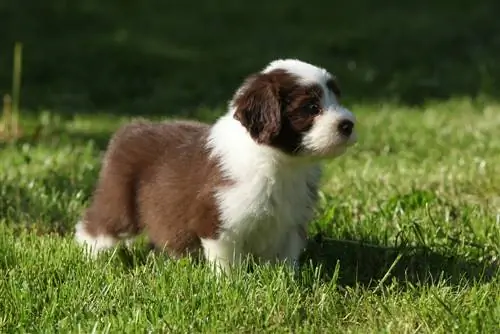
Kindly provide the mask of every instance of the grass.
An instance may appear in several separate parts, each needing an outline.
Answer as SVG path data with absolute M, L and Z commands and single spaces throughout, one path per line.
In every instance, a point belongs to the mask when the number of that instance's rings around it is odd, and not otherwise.
M 196 11 L 190 5 L 149 0 L 138 2 L 84 0 L 79 2 L 22 0 L 0 3 L 0 51 L 0 94 L 11 94 L 12 47 L 17 40 L 23 43 L 23 70 L 20 121 L 24 137 L 0 145 L 0 332 L 221 332 L 494 333 L 500 326 L 500 108 L 497 93 L 500 89 L 498 1 L 422 1 L 412 4 L 394 0 L 333 2 L 320 0 L 275 2 L 198 1 Z M 259 267 L 252 274 L 240 270 L 218 282 L 204 266 L 187 260 L 173 262 L 139 244 L 131 252 L 120 248 L 93 262 L 86 261 L 72 239 L 73 227 L 92 192 L 100 166 L 100 156 L 113 130 L 134 116 L 154 118 L 187 117 L 210 121 L 222 112 L 226 101 L 243 77 L 276 57 L 298 57 L 327 67 L 340 78 L 345 104 L 357 114 L 361 141 L 346 156 L 326 164 L 320 204 L 310 230 L 311 239 L 302 261 L 301 277 L 294 278 L 284 268 Z
M 115 332 L 142 332 L 148 330 L 174 332 L 238 332 L 242 331 L 305 332 L 389 332 L 396 333 L 427 332 L 492 333 L 498 328 L 500 316 L 500 278 L 499 271 L 500 235 L 499 209 L 500 199 L 500 140 L 497 133 L 500 122 L 500 106 L 494 103 L 481 105 L 462 100 L 430 105 L 417 111 L 395 106 L 355 106 L 360 123 L 361 141 L 347 156 L 327 164 L 320 206 L 311 230 L 312 240 L 304 256 L 301 277 L 295 279 L 283 268 L 260 267 L 253 273 L 238 271 L 226 280 L 216 281 L 207 268 L 188 261 L 172 262 L 139 244 L 131 252 L 120 249 L 105 255 L 96 262 L 85 261 L 72 239 L 72 228 L 89 197 L 99 169 L 100 144 L 119 123 L 128 120 L 122 117 L 79 117 L 72 121 L 53 121 L 35 143 L 27 140 L 5 145 L 0 153 L 0 276 L 0 331 L 5 332 L 88 332 L 92 330 Z M 92 133 L 90 124 L 95 124 L 96 141 L 74 137 L 75 133 Z

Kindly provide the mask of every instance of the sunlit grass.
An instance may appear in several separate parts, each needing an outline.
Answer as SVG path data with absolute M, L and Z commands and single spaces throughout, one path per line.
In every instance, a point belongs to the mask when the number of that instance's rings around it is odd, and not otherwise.
M 206 267 L 187 260 L 173 262 L 138 245 L 131 251 L 120 249 L 92 262 L 86 261 L 72 240 L 73 226 L 89 198 L 99 170 L 101 153 L 111 132 L 128 118 L 107 115 L 69 119 L 52 118 L 35 142 L 29 138 L 2 146 L 0 158 L 0 329 L 4 332 L 91 332 L 142 332 L 146 331 L 187 332 L 373 332 L 494 333 L 499 326 L 500 304 L 499 254 L 500 250 L 499 196 L 500 192 L 500 110 L 497 104 L 456 100 L 411 110 L 393 105 L 368 105 L 352 106 L 359 119 L 360 142 L 347 155 L 327 164 L 317 216 L 311 227 L 311 242 L 303 261 L 302 277 L 296 278 L 282 268 L 258 268 L 250 274 L 242 270 L 225 280 L 217 281 Z M 28 128 L 44 122 L 46 115 L 26 120 Z

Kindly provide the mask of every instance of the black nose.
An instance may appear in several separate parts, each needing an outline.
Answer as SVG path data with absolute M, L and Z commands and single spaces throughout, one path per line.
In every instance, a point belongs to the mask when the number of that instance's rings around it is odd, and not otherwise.
M 340 122 L 338 126 L 338 130 L 341 135 L 348 137 L 352 134 L 352 129 L 353 131 L 354 124 L 352 121 L 348 120 L 344 120 Z

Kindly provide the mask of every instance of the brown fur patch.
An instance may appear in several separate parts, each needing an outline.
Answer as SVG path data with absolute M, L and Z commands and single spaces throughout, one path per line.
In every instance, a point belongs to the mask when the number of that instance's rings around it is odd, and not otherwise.
M 87 232 L 94 236 L 102 234 L 117 237 L 126 235 L 133 236 L 142 231 L 147 223 L 147 234 L 154 245 L 158 248 L 164 249 L 173 256 L 181 256 L 187 253 L 196 253 L 200 248 L 200 238 L 212 238 L 217 235 L 219 224 L 219 215 L 214 197 L 214 190 L 230 183 L 221 176 L 217 161 L 210 160 L 205 145 L 210 126 L 195 122 L 182 121 L 165 123 L 137 122 L 124 126 L 113 136 L 106 153 L 96 189 L 90 206 L 84 216 Z

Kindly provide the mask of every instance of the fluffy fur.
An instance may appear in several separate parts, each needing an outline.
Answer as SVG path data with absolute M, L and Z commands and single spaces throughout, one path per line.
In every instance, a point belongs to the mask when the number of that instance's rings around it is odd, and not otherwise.
M 295 266 L 306 242 L 304 233 L 313 214 L 321 171 L 320 164 L 322 160 L 337 157 L 356 141 L 355 116 L 339 104 L 340 90 L 334 77 L 326 70 L 296 59 L 274 60 L 263 70 L 248 77 L 234 95 L 228 106 L 228 111 L 212 125 L 190 122 L 134 123 L 119 130 L 110 142 L 92 202 L 76 229 L 76 239 L 94 254 L 111 247 L 120 239 L 131 238 L 144 230 L 156 246 L 176 256 L 202 252 L 206 260 L 225 271 L 249 254 L 259 260 L 272 262 L 283 261 Z

